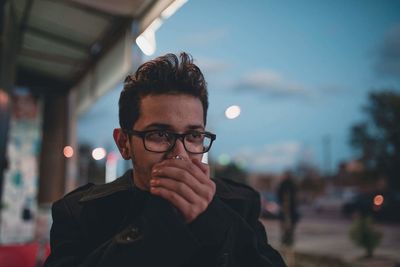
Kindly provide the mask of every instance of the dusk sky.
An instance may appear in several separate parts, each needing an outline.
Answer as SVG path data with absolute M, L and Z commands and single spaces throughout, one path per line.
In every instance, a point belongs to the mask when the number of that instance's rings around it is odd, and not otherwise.
M 351 125 L 365 118 L 361 107 L 367 103 L 368 93 L 372 90 L 391 89 L 400 90 L 400 1 L 369 1 L 365 0 L 339 1 L 233 1 L 189 0 L 185 5 L 166 21 L 156 33 L 157 49 L 153 56 L 143 58 L 147 60 L 171 52 L 185 51 L 190 53 L 203 71 L 208 82 L 210 102 L 208 129 L 218 134 L 209 157 L 216 160 L 225 155 L 250 170 L 257 171 L 275 172 L 294 167 L 302 160 L 325 171 L 329 167 L 332 171 L 340 161 L 354 159 L 358 155 L 349 145 L 349 134 Z M 104 146 L 109 150 L 116 149 L 112 139 L 112 129 L 118 126 L 117 105 L 121 84 L 116 89 L 107 94 L 80 118 L 78 128 L 79 140 L 95 146 Z M 236 119 L 228 120 L 223 114 L 229 105 L 240 105 L 242 114 Z M 324 145 L 324 140 L 329 140 L 330 146 Z M 332 159 L 327 167 L 327 157 Z

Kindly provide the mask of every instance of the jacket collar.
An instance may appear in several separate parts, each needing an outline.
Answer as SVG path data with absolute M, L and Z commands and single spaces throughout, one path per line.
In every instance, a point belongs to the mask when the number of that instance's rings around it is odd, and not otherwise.
M 128 191 L 133 191 L 134 187 L 133 182 L 132 168 L 131 170 L 126 171 L 124 175 L 118 178 L 114 181 L 110 183 L 98 185 L 95 185 L 88 189 L 86 193 L 80 198 L 79 202 L 85 202 L 89 201 L 103 198 L 114 194 L 119 192 Z
M 126 171 L 124 175 L 118 178 L 114 181 L 110 183 L 98 185 L 94 185 L 87 190 L 80 199 L 79 202 L 86 202 L 107 197 L 114 194 L 127 191 L 132 191 L 139 190 L 133 183 L 133 170 L 131 169 Z M 213 179 L 217 187 L 216 192 L 216 196 L 225 199 L 239 199 L 244 197 L 240 194 L 225 182 L 221 180 L 217 179 Z

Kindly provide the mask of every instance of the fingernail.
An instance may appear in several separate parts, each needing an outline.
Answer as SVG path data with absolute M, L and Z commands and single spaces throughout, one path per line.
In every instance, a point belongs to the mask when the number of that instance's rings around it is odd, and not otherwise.
M 153 186 L 158 185 L 158 180 L 154 179 L 153 179 L 151 180 L 150 181 L 150 185 Z
M 152 187 L 151 186 L 150 191 L 153 193 L 157 193 L 158 190 L 156 189 L 158 188 Z

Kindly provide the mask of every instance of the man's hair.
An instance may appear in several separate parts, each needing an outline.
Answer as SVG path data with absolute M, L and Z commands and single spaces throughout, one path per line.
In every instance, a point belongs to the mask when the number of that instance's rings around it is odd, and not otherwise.
M 120 95 L 119 104 L 119 121 L 121 129 L 132 129 L 140 115 L 140 103 L 142 98 L 149 95 L 172 94 L 184 94 L 196 97 L 201 101 L 203 108 L 203 112 L 204 124 L 206 124 L 207 111 L 208 107 L 208 98 L 207 85 L 200 69 L 193 63 L 193 59 L 189 54 L 182 52 L 179 56 L 172 54 L 167 54 L 142 64 L 134 74 L 126 77 L 123 90 Z

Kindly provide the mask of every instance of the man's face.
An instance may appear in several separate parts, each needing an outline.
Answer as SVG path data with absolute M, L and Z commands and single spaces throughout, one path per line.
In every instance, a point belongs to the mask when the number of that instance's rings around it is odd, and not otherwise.
M 160 95 L 149 95 L 141 99 L 140 111 L 140 115 L 133 127 L 133 130 L 140 131 L 155 130 L 159 129 L 171 131 L 177 133 L 184 133 L 195 130 L 200 131 L 204 131 L 203 108 L 200 99 L 189 95 L 181 94 L 164 94 Z M 135 185 L 142 189 L 149 190 L 149 182 L 151 175 L 152 168 L 155 164 L 178 155 L 186 159 L 196 159 L 201 160 L 202 154 L 191 154 L 186 151 L 181 140 L 177 139 L 175 145 L 171 151 L 163 153 L 158 153 L 147 151 L 143 144 L 142 138 L 137 136 L 131 136 L 129 146 L 130 155 L 134 166 L 134 179 Z

